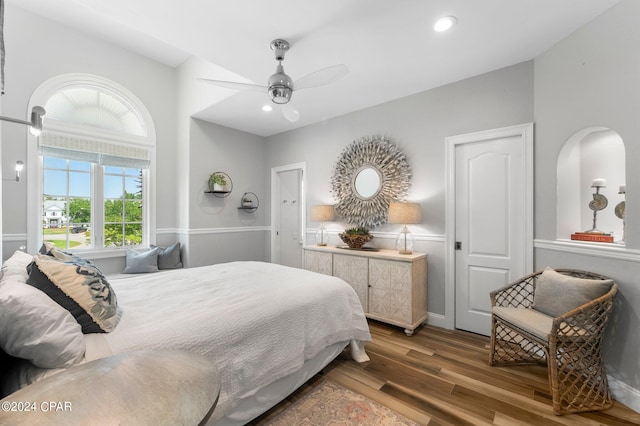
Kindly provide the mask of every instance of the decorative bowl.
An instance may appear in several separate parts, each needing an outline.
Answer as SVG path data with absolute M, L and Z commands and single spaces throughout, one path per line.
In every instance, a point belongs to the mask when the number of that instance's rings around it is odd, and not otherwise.
M 348 245 L 349 248 L 359 249 L 365 244 L 373 239 L 373 236 L 369 234 L 348 234 L 343 232 L 338 235 L 344 243 Z

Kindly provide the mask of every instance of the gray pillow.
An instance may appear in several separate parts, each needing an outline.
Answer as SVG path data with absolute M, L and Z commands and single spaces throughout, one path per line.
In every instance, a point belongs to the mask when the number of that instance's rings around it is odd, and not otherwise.
M 178 269 L 183 268 L 183 264 L 181 260 L 181 247 L 180 242 L 177 242 L 165 248 L 160 246 L 151 245 L 151 249 L 156 248 L 158 249 L 158 269 L 162 270 L 165 269 Z
M 126 253 L 126 265 L 123 273 L 129 274 L 158 272 L 158 249 L 157 247 L 150 250 L 139 252 L 129 248 Z
M 533 308 L 552 317 L 557 317 L 595 299 L 603 295 L 609 291 L 614 281 L 608 280 L 588 279 L 578 278 L 559 273 L 548 266 L 537 278 L 535 287 Z

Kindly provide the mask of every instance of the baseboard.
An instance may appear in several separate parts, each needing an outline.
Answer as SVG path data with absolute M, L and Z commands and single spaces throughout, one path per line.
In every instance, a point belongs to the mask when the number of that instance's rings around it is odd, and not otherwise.
M 634 388 L 623 382 L 619 381 L 608 375 L 609 386 L 612 397 L 617 401 L 635 411 L 640 413 L 640 390 Z
M 446 328 L 445 323 L 445 319 L 444 315 L 441 314 L 429 313 L 428 316 L 426 323 L 431 326 L 434 326 L 442 328 Z

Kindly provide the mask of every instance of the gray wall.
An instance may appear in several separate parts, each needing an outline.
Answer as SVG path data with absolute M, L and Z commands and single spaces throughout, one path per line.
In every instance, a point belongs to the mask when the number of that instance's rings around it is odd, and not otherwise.
M 632 213 L 640 210 L 640 168 L 636 166 L 640 156 L 640 57 L 637 50 L 640 45 L 640 2 L 626 0 L 562 41 L 535 60 L 535 173 L 536 177 L 535 222 L 536 247 L 535 258 L 537 270 L 546 265 L 595 271 L 613 278 L 619 286 L 620 294 L 608 336 L 606 351 L 606 362 L 609 373 L 616 379 L 635 389 L 636 397 L 640 388 L 640 295 L 640 215 Z M 564 244 L 556 240 L 556 164 L 558 155 L 565 141 L 577 131 L 592 126 L 603 126 L 615 130 L 624 142 L 626 153 L 627 214 L 626 235 L 626 248 L 606 247 L 599 249 L 583 245 Z M 637 398 L 634 409 L 640 409 Z
M 8 4 L 5 10 L 6 75 L 5 79 L 6 93 L 2 98 L 3 115 L 27 119 L 27 105 L 34 89 L 50 78 L 65 73 L 87 73 L 99 75 L 115 81 L 128 89 L 144 103 L 153 118 L 157 136 L 157 179 L 158 187 L 156 213 L 156 224 L 159 229 L 175 227 L 177 206 L 174 200 L 176 175 L 173 163 L 176 156 L 176 86 L 175 69 L 167 67 L 112 45 L 88 37 Z M 19 183 L 4 181 L 2 202 L 3 214 L 4 258 L 9 257 L 17 247 L 26 243 L 27 216 L 26 211 L 28 182 L 26 178 Z M 2 127 L 2 171 L 10 175 L 16 160 L 24 160 L 26 170 L 35 165 L 27 164 L 26 126 L 4 123 Z
M 417 238 L 415 250 L 429 253 L 428 290 L 428 307 L 430 313 L 443 315 L 445 302 L 444 259 L 445 207 L 445 137 L 460 134 L 524 123 L 533 121 L 533 62 L 526 62 L 347 115 L 321 123 L 270 137 L 267 141 L 267 160 L 268 168 L 304 161 L 307 165 L 307 212 L 310 206 L 335 202 L 329 192 L 333 166 L 344 148 L 358 138 L 368 135 L 383 134 L 393 138 L 409 158 L 413 176 L 408 199 L 422 204 L 423 223 L 409 227 Z M 379 247 L 392 247 L 400 226 L 386 225 L 374 229 L 375 245 Z M 330 244 L 339 243 L 337 235 L 347 224 L 334 223 L 327 225 L 331 233 Z M 307 226 L 319 226 L 307 218 Z M 313 234 L 308 232 L 308 241 L 313 241 Z
M 235 260 L 254 260 L 267 261 L 265 246 L 269 233 L 266 226 L 268 210 L 267 194 L 269 187 L 269 175 L 265 168 L 264 159 L 265 145 L 264 138 L 192 118 L 190 123 L 189 190 L 188 228 L 184 237 L 187 266 L 198 266 Z M 226 198 L 220 198 L 204 192 L 208 190 L 207 182 L 210 174 L 221 170 L 229 175 L 233 183 L 233 190 Z M 254 212 L 238 210 L 244 192 L 254 192 L 260 201 L 259 208 Z

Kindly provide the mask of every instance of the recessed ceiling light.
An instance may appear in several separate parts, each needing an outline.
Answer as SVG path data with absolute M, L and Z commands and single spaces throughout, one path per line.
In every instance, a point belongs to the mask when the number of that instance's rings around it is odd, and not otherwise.
M 456 24 L 457 20 L 454 16 L 447 16 L 441 18 L 437 20 L 433 27 L 436 32 L 443 32 L 448 30 L 454 26 Z
M 262 110 L 266 112 L 269 112 L 273 110 L 272 106 L 268 104 L 264 104 L 266 105 L 263 105 Z

